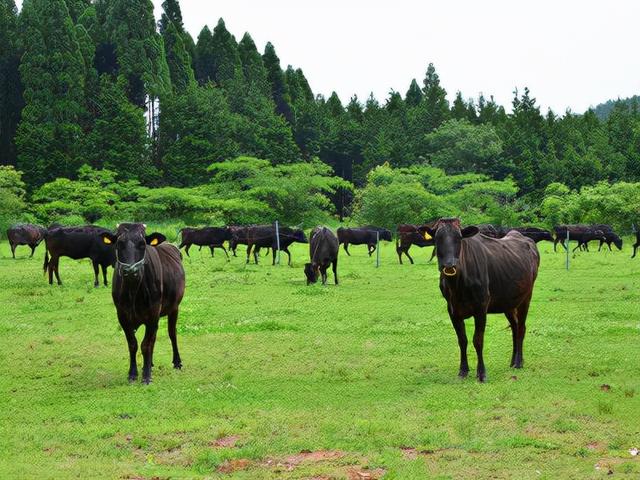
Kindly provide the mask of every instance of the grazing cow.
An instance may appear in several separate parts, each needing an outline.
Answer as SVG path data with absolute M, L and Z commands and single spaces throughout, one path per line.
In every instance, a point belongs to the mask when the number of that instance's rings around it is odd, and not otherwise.
M 596 230 L 600 230 L 603 234 L 603 238 L 601 238 L 599 246 L 598 251 L 601 251 L 603 245 L 606 243 L 610 251 L 612 251 L 611 244 L 613 243 L 620 251 L 622 250 L 623 242 L 622 238 L 618 235 L 616 233 L 610 225 L 602 224 L 591 225 L 591 227 Z
M 413 244 L 420 248 L 435 245 L 433 239 L 428 235 L 419 230 L 421 228 L 419 227 L 432 226 L 436 223 L 432 222 L 424 225 L 420 225 L 402 224 L 397 227 L 396 252 L 397 252 L 400 264 L 402 264 L 402 254 L 406 255 L 412 265 L 414 262 L 409 253 L 409 249 Z M 435 248 L 432 253 L 431 260 L 435 255 Z
M 640 232 L 634 224 L 633 227 L 636 239 L 636 241 L 633 246 L 633 253 L 631 258 L 635 258 L 637 250 L 640 246 Z
M 10 227 L 7 231 L 7 235 L 9 242 L 13 258 L 15 259 L 15 251 L 18 245 L 28 245 L 31 249 L 30 259 L 33 255 L 36 248 L 44 238 L 47 230 L 42 226 L 29 224 L 19 224 Z
M 515 231 L 509 232 L 503 239 L 494 239 L 478 233 L 478 227 L 472 226 L 461 229 L 459 219 L 442 219 L 432 228 L 425 229 L 435 240 L 440 276 L 440 290 L 447 301 L 449 315 L 457 335 L 460 351 L 460 377 L 467 377 L 469 369 L 467 355 L 467 338 L 463 321 L 473 315 L 475 323 L 473 342 L 478 357 L 477 378 L 482 382 L 486 380 L 486 371 L 483 358 L 483 344 L 487 313 L 504 313 L 508 320 L 512 331 L 513 351 L 510 365 L 516 369 L 523 367 L 523 344 L 526 328 L 526 319 L 540 260 L 536 244 L 530 239 Z
M 246 263 L 249 263 L 251 252 L 253 249 L 254 261 L 258 265 L 259 250 L 266 247 L 272 249 L 272 265 L 275 265 L 276 255 L 276 251 L 278 248 L 278 237 L 280 250 L 286 252 L 288 256 L 288 265 L 291 265 L 291 255 L 288 248 L 293 242 L 308 243 L 304 233 L 301 229 L 297 229 L 286 227 L 279 227 L 279 233 L 277 238 L 276 233 L 275 226 L 271 225 L 260 225 L 258 226 L 250 226 L 247 230 L 247 242 L 248 246 Z
M 377 235 L 379 235 L 379 240 L 392 241 L 392 233 L 387 229 L 371 226 L 363 226 L 365 227 L 348 228 L 340 227 L 337 231 L 337 236 L 340 244 L 343 244 L 343 247 L 346 253 L 350 256 L 348 249 L 349 244 L 360 245 L 367 244 L 368 254 L 370 256 L 376 251 Z
M 567 230 L 569 233 L 569 241 L 574 240 L 578 242 L 577 246 L 571 251 L 575 252 L 575 250 L 584 248 L 588 253 L 588 242 L 595 240 L 604 240 L 604 233 L 600 230 L 587 225 L 561 225 L 554 227 L 555 236 L 554 243 L 554 253 L 559 242 L 566 250 L 569 246 L 564 244 L 567 237 Z
M 182 255 L 174 245 L 163 243 L 166 239 L 164 235 L 157 233 L 146 235 L 144 224 L 119 224 L 115 235 L 108 231 L 101 233 L 101 241 L 108 246 L 115 246 L 117 258 L 113 279 L 112 296 L 117 312 L 118 319 L 126 337 L 130 354 L 129 382 L 135 381 L 138 376 L 136 357 L 138 346 L 135 332 L 141 325 L 145 325 L 145 334 L 141 346 L 143 361 L 142 381 L 146 384 L 151 383 L 151 371 L 153 364 L 153 353 L 159 320 L 163 316 L 168 316 L 168 333 L 172 344 L 174 368 L 181 369 L 182 363 L 178 349 L 176 328 L 179 306 L 185 292 L 185 274 L 182 264 Z
M 96 226 L 83 226 L 81 227 L 62 227 L 49 229 L 45 236 L 46 252 L 44 262 L 44 271 L 48 272 L 49 284 L 53 284 L 53 274 L 55 273 L 58 285 L 62 284 L 59 274 L 59 257 L 64 256 L 74 259 L 88 258 L 92 260 L 95 278 L 94 286 L 99 286 L 98 276 L 100 266 L 102 270 L 104 286 L 107 286 L 107 268 L 115 264 L 115 255 L 113 247 L 102 242 L 101 235 L 110 231 Z
M 338 239 L 329 228 L 317 226 L 311 233 L 309 242 L 310 246 L 310 263 L 306 263 L 304 271 L 307 278 L 307 285 L 317 282 L 319 272 L 322 277 L 322 283 L 326 286 L 327 278 L 327 270 L 330 264 L 333 271 L 335 284 L 338 285 L 337 270 L 337 266 L 339 247 Z
M 193 244 L 201 247 L 208 246 L 211 252 L 213 258 L 215 248 L 221 248 L 225 253 L 228 260 L 229 256 L 223 241 L 231 241 L 232 233 L 230 227 L 218 227 L 188 228 L 180 229 L 181 237 L 181 242 L 178 248 L 180 249 L 185 248 L 186 255 L 189 256 L 189 250 Z

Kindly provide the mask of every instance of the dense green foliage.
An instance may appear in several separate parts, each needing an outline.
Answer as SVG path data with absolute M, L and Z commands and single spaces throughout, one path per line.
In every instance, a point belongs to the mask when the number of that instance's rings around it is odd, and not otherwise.
M 549 185 L 561 182 L 578 196 L 603 183 L 640 182 L 640 111 L 632 100 L 608 105 L 606 116 L 590 110 L 583 114 L 542 112 L 529 90 L 515 91 L 510 113 L 488 96 L 470 100 L 457 91 L 451 102 L 433 63 L 428 65 L 423 81 L 412 79 L 404 96 L 393 90 L 383 102 L 371 96 L 364 101 L 354 96 L 345 103 L 334 93 L 327 98 L 315 94 L 301 68 L 281 65 L 275 46 L 268 42 L 261 54 L 248 32 L 238 42 L 221 18 L 212 30 L 205 25 L 195 42 L 185 30 L 178 0 L 163 1 L 163 14 L 156 25 L 151 0 L 25 0 L 19 16 L 13 0 L 2 0 L 0 6 L 0 162 L 22 170 L 28 197 L 44 184 L 60 178 L 76 181 L 81 165 L 114 171 L 119 182 L 136 181 L 146 188 L 193 188 L 208 184 L 213 177 L 209 165 L 242 156 L 268 160 L 273 166 L 307 164 L 316 158 L 331 169 L 331 175 L 365 190 L 357 194 L 350 188 L 339 188 L 330 198 L 341 219 L 355 211 L 359 218 L 380 218 L 371 212 L 370 171 L 386 163 L 393 169 L 438 167 L 448 176 L 472 174 L 483 175 L 481 182 L 508 182 L 514 189 L 498 210 L 507 212 L 504 217 L 494 215 L 491 205 L 476 204 L 474 219 L 542 221 L 552 217 L 586 221 L 591 216 L 561 213 L 539 208 Z M 413 206 L 379 221 L 422 217 L 424 212 L 463 213 L 451 199 L 465 192 L 446 191 L 433 201 L 433 186 L 421 184 L 425 191 L 405 192 L 402 197 Z M 612 213 L 614 219 L 627 227 L 640 216 L 634 205 Z M 393 190 L 409 188 L 394 184 Z
M 528 317 L 523 370 L 510 369 L 511 337 L 504 315 L 489 315 L 484 346 L 489 383 L 458 379 L 458 345 L 440 293 L 436 263 L 426 263 L 431 249 L 412 249 L 417 265 L 398 265 L 394 244 L 383 242 L 379 269 L 364 247 L 351 247 L 351 257 L 339 253 L 340 286 L 306 286 L 302 267 L 308 256 L 308 245 L 294 244 L 291 248 L 294 268 L 245 265 L 242 247 L 229 263 L 223 255 L 194 250 L 184 259 L 187 287 L 178 322 L 178 340 L 184 368 L 173 371 L 166 319 L 161 320 L 154 355 L 154 382 L 149 386 L 127 384 L 128 352 L 124 336 L 118 325 L 110 288 L 94 288 L 90 262 L 63 258 L 59 264 L 64 287 L 49 287 L 42 275 L 42 245 L 30 261 L 27 247 L 18 248 L 18 260 L 13 260 L 6 240 L 0 243 L 0 303 L 11 311 L 0 317 L 0 401 L 0 477 L 7 479 L 40 478 L 251 479 L 362 478 L 417 479 L 433 478 L 480 479 L 638 479 L 640 464 L 628 451 L 638 445 L 637 413 L 640 409 L 637 306 L 640 301 L 640 259 L 629 260 L 631 248 L 625 243 L 623 252 L 577 253 L 566 273 L 563 253 L 554 254 L 550 242 L 541 243 L 541 265 Z M 181 225 L 148 225 L 174 239 Z M 468 345 L 471 368 L 477 363 L 472 345 Z M 473 321 L 467 321 L 467 334 L 471 336 Z

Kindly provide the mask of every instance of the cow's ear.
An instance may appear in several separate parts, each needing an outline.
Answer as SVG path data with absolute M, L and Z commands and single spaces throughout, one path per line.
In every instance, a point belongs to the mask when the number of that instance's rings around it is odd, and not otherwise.
M 166 241 L 166 237 L 163 235 L 159 233 L 156 232 L 146 236 L 146 242 L 147 244 L 152 246 L 156 246 Z
M 437 229 L 427 226 L 420 226 L 418 230 L 423 236 L 425 240 L 429 240 L 435 237 L 436 231 Z
M 478 227 L 474 226 L 470 226 L 463 228 L 461 232 L 463 238 L 468 238 L 473 236 L 479 233 L 479 231 Z
M 116 236 L 111 233 L 107 232 L 100 234 L 103 243 L 107 245 L 111 245 L 115 243 L 116 241 Z

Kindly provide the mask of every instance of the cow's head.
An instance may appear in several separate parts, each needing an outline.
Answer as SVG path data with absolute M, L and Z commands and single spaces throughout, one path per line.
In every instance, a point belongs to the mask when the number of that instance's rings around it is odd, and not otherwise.
M 611 234 L 611 238 L 615 246 L 620 250 L 622 250 L 623 242 L 622 238 L 620 238 L 617 234 L 613 233 Z
M 434 241 L 438 260 L 439 269 L 443 275 L 451 277 L 455 276 L 458 272 L 458 266 L 462 244 L 462 239 L 471 237 L 477 234 L 480 230 L 475 226 L 471 226 L 461 229 L 460 224 L 460 220 L 456 218 L 446 218 L 441 220 L 433 227 L 425 226 L 420 228 L 436 240 Z
M 318 276 L 318 267 L 314 268 L 314 265 L 311 263 L 306 263 L 304 269 L 305 274 L 307 279 L 307 285 L 314 284 L 317 282 Z
M 124 224 L 119 224 L 115 234 L 108 232 L 101 234 L 102 242 L 108 245 L 115 245 L 116 259 L 116 269 L 126 277 L 134 277 L 138 278 L 142 275 L 146 258 L 146 251 L 148 247 L 155 247 L 165 241 L 166 237 L 159 233 L 153 233 L 146 236 L 146 225 L 142 224 L 137 224 L 128 223 Z
M 382 240 L 388 241 L 392 241 L 392 234 L 390 230 L 386 229 L 381 229 L 379 235 L 379 239 Z
M 541 234 L 540 236 L 541 240 L 546 240 L 551 242 L 555 241 L 551 232 L 547 230 L 544 230 Z
M 303 230 L 301 229 L 294 229 L 292 235 L 293 237 L 295 242 L 304 243 L 308 243 L 308 241 Z

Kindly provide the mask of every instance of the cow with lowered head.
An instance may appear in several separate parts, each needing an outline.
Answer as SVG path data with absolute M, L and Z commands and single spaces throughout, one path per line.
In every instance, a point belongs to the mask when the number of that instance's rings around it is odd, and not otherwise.
M 28 245 L 31 249 L 30 258 L 33 257 L 35 249 L 45 237 L 47 231 L 43 226 L 28 224 L 19 224 L 11 226 L 7 231 L 7 234 L 13 258 L 15 259 L 15 251 L 18 245 Z
M 338 285 L 337 270 L 337 265 L 339 248 L 338 239 L 329 228 L 320 226 L 313 229 L 310 236 L 310 263 L 306 263 L 304 271 L 307 278 L 307 284 L 316 283 L 320 273 L 323 285 L 326 285 L 327 279 L 327 269 L 331 264 L 333 272 L 335 285 Z
M 260 225 L 256 226 L 251 226 L 247 228 L 247 256 L 246 263 L 249 263 L 252 250 L 253 250 L 254 260 L 257 265 L 258 261 L 259 252 L 261 248 L 272 248 L 272 265 L 275 265 L 276 255 L 276 251 L 278 248 L 288 254 L 288 265 L 291 265 L 291 255 L 288 248 L 293 242 L 304 243 L 308 243 L 303 230 L 295 228 L 283 227 L 279 227 L 277 236 L 275 226 L 271 225 Z
M 402 255 L 406 255 L 412 265 L 414 263 L 413 258 L 409 255 L 409 250 L 412 245 L 416 245 L 418 247 L 435 246 L 432 237 L 425 231 L 420 231 L 420 227 L 432 226 L 437 222 L 432 222 L 422 225 L 402 224 L 398 225 L 397 229 L 396 250 L 400 264 L 403 264 Z M 435 248 L 433 249 L 430 261 L 435 255 Z
M 153 364 L 153 353 L 160 316 L 168 316 L 168 333 L 172 344 L 174 368 L 180 369 L 182 364 L 178 349 L 176 328 L 179 308 L 185 289 L 185 275 L 180 251 L 173 245 L 164 242 L 166 237 L 159 233 L 146 234 L 146 226 L 142 224 L 119 224 L 116 233 L 105 232 L 101 236 L 103 242 L 108 245 L 114 245 L 117 259 L 113 278 L 112 297 L 116 308 L 118 319 L 126 337 L 130 356 L 129 381 L 134 382 L 138 376 L 136 357 L 138 346 L 135 332 L 141 325 L 145 325 L 145 334 L 141 346 L 143 361 L 142 379 L 145 384 L 151 383 L 151 371 Z
M 539 265 L 540 258 L 535 242 L 512 230 L 501 239 L 494 239 L 481 234 L 475 226 L 461 228 L 459 218 L 447 218 L 439 221 L 434 227 L 424 229 L 434 238 L 440 274 L 440 290 L 447 301 L 449 315 L 457 336 L 460 352 L 460 362 L 459 377 L 467 377 L 469 370 L 467 355 L 467 339 L 464 323 L 465 318 L 474 317 L 475 327 L 473 342 L 478 357 L 477 378 L 483 383 L 486 379 L 486 371 L 483 358 L 483 344 L 487 313 L 504 313 L 508 320 L 512 331 L 513 350 L 511 360 L 511 367 L 521 368 L 523 364 L 523 344 L 526 328 L 526 320 Z

